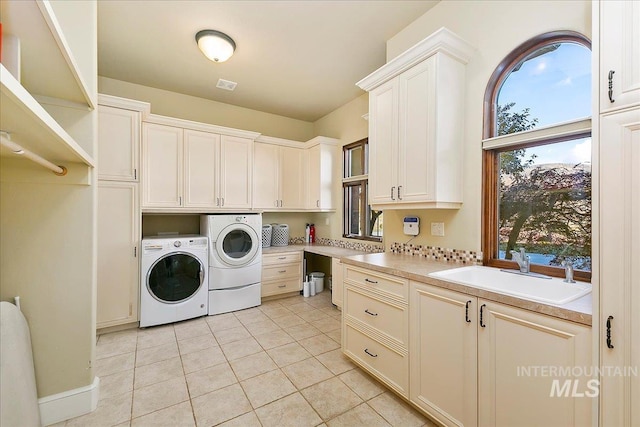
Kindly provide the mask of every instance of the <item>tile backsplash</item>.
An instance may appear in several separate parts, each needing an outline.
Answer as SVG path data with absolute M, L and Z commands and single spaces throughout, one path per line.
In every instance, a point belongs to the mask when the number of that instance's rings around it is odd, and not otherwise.
M 316 244 L 356 250 L 373 253 L 384 252 L 384 246 L 380 244 L 376 244 L 359 241 L 348 241 L 335 239 L 321 238 L 317 238 Z M 289 244 L 305 244 L 305 240 L 304 237 L 294 237 L 289 239 Z
M 392 253 L 409 255 L 426 258 L 424 259 L 442 262 L 456 263 L 470 265 L 482 265 L 482 252 L 460 250 L 428 246 L 409 244 L 395 242 L 391 244 L 390 251 Z

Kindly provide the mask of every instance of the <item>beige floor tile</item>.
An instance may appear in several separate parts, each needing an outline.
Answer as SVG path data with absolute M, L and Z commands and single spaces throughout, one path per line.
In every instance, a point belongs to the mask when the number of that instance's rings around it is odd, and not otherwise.
M 209 334 L 178 341 L 179 353 L 183 355 L 210 348 L 219 346 L 213 335 L 210 332 Z
M 174 358 L 161 361 L 135 368 L 135 374 L 134 389 L 138 389 L 150 385 L 175 378 L 184 376 L 182 364 L 180 357 L 174 357 Z
M 133 369 L 135 361 L 135 352 L 125 354 L 97 360 L 96 359 L 94 368 L 95 372 L 95 375 L 100 377 L 108 375 Z
M 269 355 L 280 368 L 312 357 L 312 355 L 296 342 L 295 342 L 267 350 Z
M 297 295 L 289 297 L 286 298 L 278 299 L 278 302 L 287 309 L 292 305 L 298 304 L 306 301 L 309 298 L 305 298 L 301 295 Z
M 235 360 L 243 357 L 263 351 L 262 347 L 258 343 L 253 337 L 248 338 L 226 344 L 221 344 L 221 347 L 226 357 L 229 361 Z
M 131 426 L 131 422 L 129 421 L 123 423 L 119 424 L 118 424 L 112 427 L 129 427 Z
M 326 335 L 323 334 L 299 340 L 298 342 L 313 355 L 318 355 L 335 349 L 340 347 L 340 345 Z
M 341 352 L 343 351 L 339 348 L 316 356 L 317 359 L 335 375 L 339 375 L 342 373 L 355 368 L 355 365 Z
M 295 387 L 284 374 L 279 370 L 274 370 L 241 382 L 241 385 L 254 409 L 265 405 L 297 391 Z
M 166 325 L 151 327 L 144 329 L 140 329 L 138 333 L 137 350 L 148 348 L 170 343 L 176 341 L 174 329 L 172 324 Z
M 109 398 L 101 399 L 96 410 L 88 414 L 68 420 L 65 425 L 72 427 L 110 426 L 126 422 L 130 419 L 132 399 L 132 393 L 130 392 Z
M 327 422 L 328 427 L 351 427 L 356 426 L 379 427 L 392 427 L 384 419 L 365 403 L 362 404 Z
M 134 370 L 132 369 L 126 371 L 104 376 L 100 376 L 100 399 L 109 398 L 131 392 L 133 390 Z
M 135 336 L 127 341 L 119 341 L 111 343 L 101 343 L 99 339 L 97 346 L 96 347 L 96 360 L 123 354 L 134 352 L 136 352 L 137 338 Z
M 198 319 L 188 320 L 183 322 L 177 323 L 174 326 L 175 334 L 178 341 L 205 335 L 211 334 L 211 331 L 209 327 L 204 318 L 196 318 Z
M 263 322 L 271 319 L 258 308 L 256 306 L 255 308 L 238 312 L 235 312 L 237 319 L 244 325 L 255 323 Z
M 128 329 L 123 331 L 113 332 L 105 334 L 102 334 L 98 336 L 97 344 L 104 344 L 131 341 L 137 342 L 137 337 L 139 329 L 135 328 L 136 329 Z
M 316 328 L 308 323 L 304 323 L 286 328 L 286 332 L 294 338 L 294 339 L 299 340 L 313 336 L 321 334 L 321 332 Z
M 357 406 L 364 401 L 341 381 L 337 378 L 332 378 L 309 387 L 301 391 L 301 393 L 323 419 L 328 420 Z
M 321 418 L 317 414 L 299 392 L 286 397 L 259 408 L 255 411 L 263 427 L 309 427 L 316 426 L 322 422 Z
M 136 418 L 131 421 L 131 426 L 134 427 L 195 427 L 195 422 L 190 402 L 186 401 L 170 407 Z
M 367 402 L 370 406 L 388 422 L 394 426 L 402 426 L 411 427 L 424 425 L 428 420 L 422 415 L 412 408 L 406 403 L 388 391 L 372 399 Z
M 387 389 L 371 376 L 363 372 L 360 368 L 356 368 L 339 375 L 339 378 L 357 394 L 364 400 L 369 400 L 385 391 Z
M 333 317 L 336 316 L 341 316 L 341 311 L 336 306 L 330 305 L 331 306 L 327 306 L 319 308 L 320 311 L 324 313 Z
M 275 318 L 273 321 L 282 328 L 286 330 L 290 327 L 307 323 L 301 318 L 294 314 L 290 314 L 292 315 L 287 315 Z
M 342 333 L 341 329 L 338 329 L 324 333 L 328 336 L 341 346 L 341 337 Z
M 225 344 L 244 339 L 251 337 L 250 333 L 244 326 L 240 326 L 236 327 L 215 332 L 214 331 L 214 335 L 216 339 L 220 345 Z
M 244 327 L 254 336 L 259 335 L 270 332 L 276 331 L 281 329 L 276 323 L 271 320 L 267 320 L 263 322 L 261 322 L 248 324 Z
M 228 363 L 227 362 L 186 375 L 186 379 L 191 399 L 233 384 L 237 382 L 236 376 Z
M 306 302 L 300 302 L 302 303 L 293 304 L 287 307 L 289 310 L 296 314 L 304 312 L 315 311 L 316 309 L 315 307 L 311 305 Z
M 136 354 L 136 367 L 138 367 L 180 356 L 179 355 L 177 343 L 178 342 L 174 341 L 169 343 L 153 347 L 138 350 Z
M 262 427 L 262 426 L 257 416 L 254 411 L 252 411 L 245 414 L 228 421 L 224 423 L 219 425 L 219 427 Z
M 229 329 L 241 326 L 243 326 L 233 313 L 225 313 L 223 314 L 215 315 L 206 317 L 205 320 L 211 329 L 214 333 L 222 330 Z
M 281 346 L 290 343 L 294 342 L 295 340 L 283 330 L 279 329 L 279 330 L 274 331 L 259 335 L 257 335 L 254 337 L 258 342 L 265 350 Z
M 169 407 L 181 402 L 187 401 L 189 397 L 184 377 L 180 377 L 169 380 L 138 389 L 134 390 L 132 417 L 135 418 Z
M 341 327 L 341 321 L 331 318 L 328 315 L 327 318 L 319 320 L 311 321 L 310 323 L 321 331 L 323 332 L 327 332 L 335 330 L 339 330 Z
M 181 357 L 184 371 L 186 374 L 221 364 L 227 362 L 226 358 L 220 347 L 213 347 L 184 355 Z
M 251 406 L 239 384 L 234 384 L 225 388 L 211 392 L 193 399 L 192 401 L 196 422 L 198 426 L 212 426 L 237 417 L 252 410 Z
M 314 358 L 309 358 L 282 368 L 283 371 L 298 389 L 302 389 L 333 377 L 333 374 Z
M 261 352 L 236 360 L 230 361 L 231 366 L 238 380 L 242 381 L 255 376 L 277 369 L 277 365 L 273 362 L 266 352 L 262 351 Z
M 324 313 L 319 310 L 315 309 L 315 310 L 306 311 L 297 313 L 297 315 L 303 319 L 307 322 L 311 323 L 315 321 L 329 320 L 333 320 L 331 317 Z
M 261 309 L 269 318 L 273 319 L 287 315 L 293 314 L 292 312 L 279 304 L 273 305 L 265 307 L 261 305 Z

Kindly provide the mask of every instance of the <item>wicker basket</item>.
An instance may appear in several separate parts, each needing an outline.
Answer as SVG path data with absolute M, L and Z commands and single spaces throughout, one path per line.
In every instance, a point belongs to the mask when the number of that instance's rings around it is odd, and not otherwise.
M 289 226 L 286 224 L 274 224 L 272 227 L 272 231 L 271 246 L 287 246 L 289 241 Z
M 272 246 L 271 245 L 272 235 L 272 226 L 271 224 L 267 224 L 262 226 L 262 246 L 263 248 Z

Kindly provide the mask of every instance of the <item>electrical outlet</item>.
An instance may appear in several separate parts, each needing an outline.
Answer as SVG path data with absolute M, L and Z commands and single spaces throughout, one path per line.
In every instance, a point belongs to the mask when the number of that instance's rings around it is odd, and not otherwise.
M 436 236 L 444 236 L 444 223 L 440 222 L 441 223 L 436 223 L 432 222 L 431 225 L 431 235 Z

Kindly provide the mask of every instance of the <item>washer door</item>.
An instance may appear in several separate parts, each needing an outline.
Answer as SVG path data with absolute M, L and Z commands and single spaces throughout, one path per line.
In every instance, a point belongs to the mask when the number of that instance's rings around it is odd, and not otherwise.
M 147 274 L 146 285 L 150 295 L 157 300 L 163 303 L 172 304 L 180 303 L 190 299 L 195 295 L 202 285 L 204 280 L 204 266 L 197 257 L 192 254 L 181 252 L 173 252 L 160 258 L 152 265 Z
M 221 231 L 216 242 L 216 253 L 222 262 L 232 267 L 244 266 L 254 259 L 261 244 L 256 233 L 252 228 L 245 224 L 232 224 Z

